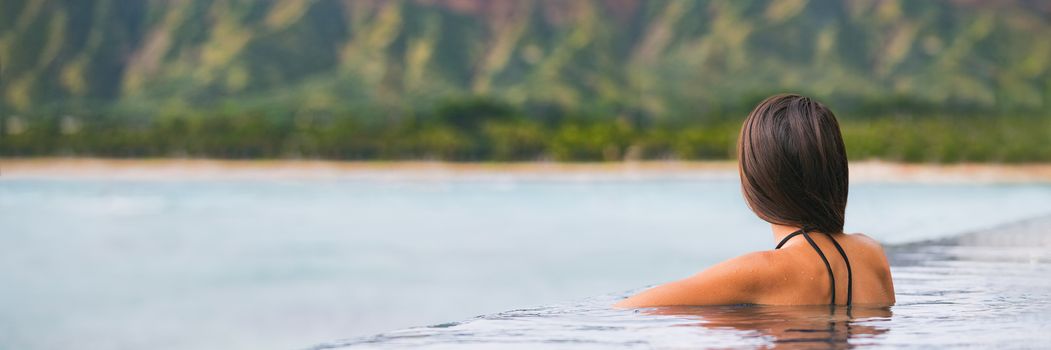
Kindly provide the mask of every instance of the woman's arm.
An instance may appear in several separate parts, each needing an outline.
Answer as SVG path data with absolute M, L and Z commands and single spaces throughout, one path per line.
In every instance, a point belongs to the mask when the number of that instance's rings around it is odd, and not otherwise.
M 685 305 L 721 305 L 757 303 L 761 297 L 774 268 L 778 265 L 773 262 L 773 251 L 751 253 L 722 262 L 686 279 L 668 283 L 649 289 L 616 304 L 615 307 L 632 308 Z

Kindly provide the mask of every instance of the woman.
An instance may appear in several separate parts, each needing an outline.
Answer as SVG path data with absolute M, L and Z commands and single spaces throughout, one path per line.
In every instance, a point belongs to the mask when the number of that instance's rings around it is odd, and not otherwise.
M 760 103 L 749 115 L 742 127 L 738 143 L 739 170 L 744 196 L 750 208 L 762 219 L 770 223 L 775 249 L 747 254 L 718 264 L 691 277 L 652 288 L 619 302 L 616 306 L 629 308 L 682 305 L 759 304 L 784 305 L 808 305 L 813 304 L 890 306 L 896 301 L 887 260 L 879 243 L 860 233 L 848 234 L 842 233 L 848 190 L 848 170 L 845 149 L 836 118 L 824 105 L 804 96 L 785 94 L 770 97 Z

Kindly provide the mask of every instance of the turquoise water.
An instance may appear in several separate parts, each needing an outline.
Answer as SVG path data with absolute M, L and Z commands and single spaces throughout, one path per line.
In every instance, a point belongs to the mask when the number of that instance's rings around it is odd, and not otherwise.
M 503 177 L 401 181 L 368 176 L 344 180 L 300 181 L 268 180 L 180 180 L 0 179 L 0 349 L 77 349 L 276 349 L 301 348 L 334 339 L 362 337 L 408 327 L 442 323 L 539 305 L 559 305 L 560 323 L 608 317 L 613 311 L 598 307 L 631 290 L 687 275 L 725 258 L 773 246 L 767 227 L 746 210 L 734 178 L 555 179 Z M 892 244 L 950 236 L 1050 213 L 1051 185 L 935 185 L 868 183 L 853 185 L 846 227 Z M 701 316 L 676 317 L 644 326 L 662 337 L 645 344 L 682 344 L 672 334 L 705 341 L 746 338 L 676 326 Z M 897 323 L 907 322 L 908 293 L 883 326 L 893 332 Z M 911 291 L 909 269 L 895 271 L 899 293 Z M 486 327 L 485 322 L 469 322 L 446 328 Z M 920 252 L 918 261 L 934 260 L 935 252 Z M 613 331 L 596 336 L 616 338 Z

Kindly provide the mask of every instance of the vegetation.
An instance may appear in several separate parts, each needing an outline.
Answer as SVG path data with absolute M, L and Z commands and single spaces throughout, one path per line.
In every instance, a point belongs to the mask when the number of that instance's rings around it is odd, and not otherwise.
M 567 117 L 551 120 L 534 119 L 509 105 L 484 98 L 448 101 L 429 111 L 379 119 L 351 112 L 296 113 L 291 119 L 281 112 L 261 110 L 179 114 L 147 119 L 113 115 L 10 118 L 0 129 L 0 149 L 4 156 L 61 155 L 119 157 L 302 158 L 365 160 L 429 159 L 459 161 L 603 161 L 645 159 L 731 159 L 742 116 L 710 121 L 647 124 L 624 116 L 616 119 Z M 1051 119 L 1032 117 L 893 116 L 843 119 L 842 127 L 851 159 L 875 158 L 913 162 L 952 162 L 971 161 L 1026 162 L 1051 160 Z
M 233 158 L 284 157 L 351 159 L 537 160 L 718 159 L 729 158 L 740 120 L 761 97 L 781 91 L 802 92 L 829 104 L 841 119 L 851 157 L 914 161 L 1051 161 L 1051 40 L 1051 8 L 1045 2 L 1020 0 L 990 2 L 869 0 L 615 1 L 364 0 L 352 1 L 92 1 L 0 0 L 0 156 L 76 155 L 118 157 L 183 156 Z

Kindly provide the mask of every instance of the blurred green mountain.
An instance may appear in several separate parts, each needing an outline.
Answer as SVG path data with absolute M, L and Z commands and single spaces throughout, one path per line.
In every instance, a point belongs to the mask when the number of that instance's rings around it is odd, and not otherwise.
M 631 158 L 728 158 L 741 117 L 764 96 L 789 90 L 810 95 L 829 104 L 842 120 L 851 156 L 920 161 L 1051 161 L 1051 34 L 1051 2 L 1038 0 L 950 1 L 848 0 L 707 1 L 577 0 L 233 1 L 185 0 L 0 0 L 0 155 L 74 154 L 114 156 L 306 157 L 366 159 L 434 158 L 458 160 L 609 160 Z
M 0 3 L 0 57 L 3 61 L 2 101 L 7 109 L 23 113 L 46 107 L 83 109 L 117 104 L 152 112 L 158 106 L 196 108 L 246 103 L 279 103 L 321 109 L 358 105 L 386 108 L 427 105 L 450 96 L 485 95 L 530 108 L 628 113 L 655 118 L 693 117 L 749 107 L 761 95 L 787 90 L 813 94 L 841 109 L 864 111 L 883 109 L 985 111 L 1051 111 L 1051 3 L 1044 1 L 791 1 L 495 1 L 489 0 L 351 1 L 169 1 L 5 0 Z

